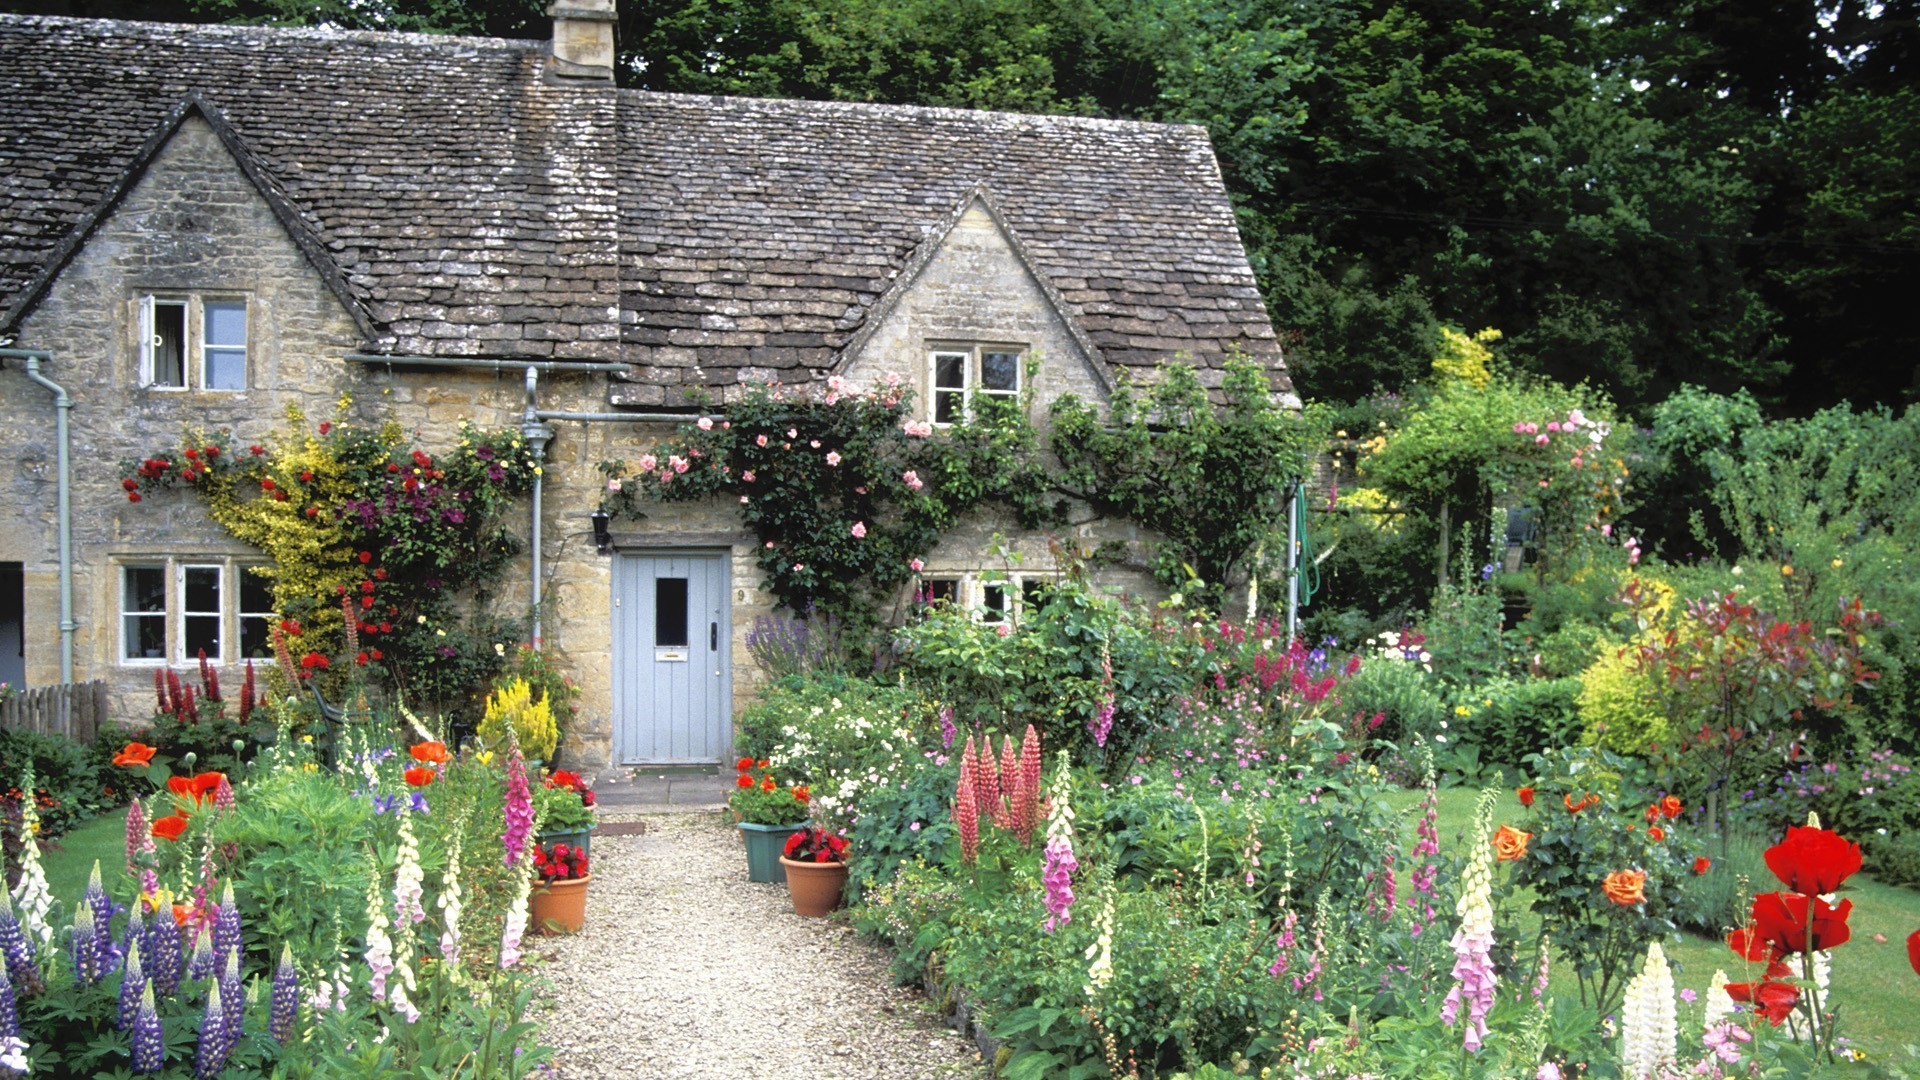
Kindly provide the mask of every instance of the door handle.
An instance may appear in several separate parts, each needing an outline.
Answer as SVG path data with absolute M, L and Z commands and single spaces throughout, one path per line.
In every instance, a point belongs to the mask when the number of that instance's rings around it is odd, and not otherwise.
M 717 633 L 717 622 L 710 622 L 710 651 L 717 651 L 718 638 Z

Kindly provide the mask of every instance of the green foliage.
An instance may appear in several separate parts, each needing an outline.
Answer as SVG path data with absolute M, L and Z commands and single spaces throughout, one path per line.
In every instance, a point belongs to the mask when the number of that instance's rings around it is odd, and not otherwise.
M 885 885 L 913 865 L 939 861 L 954 842 L 956 833 L 951 811 L 958 770 L 957 756 L 945 765 L 925 764 L 909 770 L 901 783 L 872 789 L 859 802 L 859 814 L 848 837 L 859 857 L 850 864 L 848 901 L 857 903 L 872 890 Z
M 570 788 L 548 782 L 532 784 L 531 790 L 535 816 L 543 832 L 573 832 L 591 830 L 596 820 L 580 794 Z
M 11 728 L 0 728 L 0 789 L 10 810 L 7 832 L 12 833 L 12 820 L 19 810 L 19 801 L 28 794 L 19 789 L 30 769 L 34 786 L 32 793 L 44 840 L 56 837 L 98 813 L 125 800 L 129 787 L 110 764 L 110 758 L 121 744 L 106 745 L 114 737 L 107 731 L 92 747 L 61 736 Z M 10 866 L 14 845 L 7 844 Z
M 1579 678 L 1535 679 L 1523 680 L 1500 678 L 1464 690 L 1452 727 L 1459 742 L 1480 747 L 1482 761 L 1516 767 L 1527 758 L 1575 741 L 1581 725 L 1579 704 L 1584 685 Z
M 735 720 L 735 749 L 740 755 L 758 760 L 770 757 L 776 746 L 802 732 L 819 739 L 822 753 L 840 755 L 857 754 L 861 744 L 849 733 L 836 728 L 828 714 L 852 713 L 871 717 L 900 716 L 923 707 L 920 695 L 900 687 L 841 676 L 831 676 L 812 681 L 790 677 L 773 684 Z M 801 772 L 794 779 L 814 783 L 818 778 Z
M 1444 734 L 1443 725 L 1450 717 L 1437 680 L 1416 663 L 1387 659 L 1364 663 L 1359 672 L 1343 686 L 1342 695 L 1344 709 L 1370 718 L 1378 713 L 1385 718 L 1374 734 L 1378 738 L 1406 747 L 1418 738 L 1430 741 L 1436 736 Z
M 1636 652 L 1629 648 L 1606 651 L 1581 674 L 1578 713 L 1583 729 L 1581 740 L 1585 745 L 1602 747 L 1619 754 L 1645 754 L 1657 744 L 1671 740 L 1672 735 L 1654 676 L 1642 670 Z
M 1273 399 L 1269 373 L 1245 358 L 1229 360 L 1221 392 L 1225 408 L 1216 407 L 1191 367 L 1176 363 L 1166 367 L 1158 384 L 1141 394 L 1123 383 L 1112 395 L 1110 420 L 1076 398 L 1064 396 L 1052 406 L 1052 450 L 1061 462 L 1063 485 L 1098 510 L 1146 525 L 1166 539 L 1154 558 L 1153 571 L 1164 584 L 1193 593 L 1203 605 L 1219 607 L 1227 584 L 1244 569 L 1244 562 L 1284 518 L 1283 497 L 1305 473 L 1314 426 L 1286 412 Z

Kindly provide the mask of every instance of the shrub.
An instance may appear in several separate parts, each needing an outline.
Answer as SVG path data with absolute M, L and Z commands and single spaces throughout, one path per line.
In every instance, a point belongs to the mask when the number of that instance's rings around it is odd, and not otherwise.
M 1346 682 L 1342 695 L 1343 711 L 1370 717 L 1378 713 L 1386 717 L 1375 733 L 1376 737 L 1407 746 L 1415 737 L 1429 740 L 1443 732 L 1442 724 L 1447 721 L 1448 711 L 1433 677 L 1412 662 L 1378 659 L 1363 665 L 1358 673 Z
M 1604 654 L 1582 673 L 1578 709 L 1584 744 L 1624 754 L 1643 754 L 1672 736 L 1664 714 L 1661 696 L 1652 676 L 1641 670 L 1637 659 L 1630 650 L 1618 650 Z
M 769 757 L 786 735 L 786 729 L 810 729 L 828 709 L 846 709 L 872 715 L 901 713 L 921 704 L 921 697 L 906 689 L 845 676 L 830 676 L 812 679 L 786 677 L 767 689 L 760 699 L 735 720 L 735 750 L 739 755 L 757 760 Z M 802 775 L 795 778 L 810 781 L 814 778 Z
M 553 710 L 546 694 L 534 699 L 532 686 L 525 678 L 512 678 L 490 695 L 478 732 L 481 742 L 490 748 L 505 749 L 509 728 L 513 732 L 522 750 L 530 760 L 550 760 L 557 744 L 559 733 Z
M 102 742 L 91 747 L 59 735 L 0 728 L 0 788 L 9 800 L 21 798 L 19 787 L 30 768 L 34 778 L 34 796 L 41 823 L 43 840 L 60 834 L 119 801 L 123 792 L 112 790 L 115 777 L 108 762 L 119 743 L 108 747 L 112 734 L 103 733 Z
M 1870 837 L 1865 847 L 1866 859 L 1865 868 L 1884 884 L 1912 888 L 1920 888 L 1920 830 L 1888 838 Z
M 1580 726 L 1578 703 L 1584 684 L 1577 678 L 1527 680 L 1497 679 L 1466 691 L 1466 703 L 1456 708 L 1452 726 L 1460 743 L 1480 747 L 1480 759 L 1491 764 L 1518 766 L 1526 757 L 1572 741 Z
M 581 693 L 571 679 L 556 669 L 557 658 L 551 650 L 521 644 L 516 649 L 505 668 L 493 681 L 494 691 L 508 690 L 515 679 L 527 683 L 530 698 L 536 701 L 544 699 L 550 709 L 557 732 L 556 741 L 563 739 L 575 719 L 575 703 Z

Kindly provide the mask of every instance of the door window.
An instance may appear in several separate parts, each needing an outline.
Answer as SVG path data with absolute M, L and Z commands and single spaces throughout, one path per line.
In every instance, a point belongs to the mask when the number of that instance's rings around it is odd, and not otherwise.
M 655 647 L 686 647 L 689 643 L 688 623 L 689 609 L 688 578 L 656 578 Z

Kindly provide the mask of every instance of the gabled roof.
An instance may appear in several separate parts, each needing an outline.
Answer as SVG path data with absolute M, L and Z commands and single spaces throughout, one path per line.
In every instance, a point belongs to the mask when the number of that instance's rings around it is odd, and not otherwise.
M 0 16 L 0 299 L 0 335 L 9 334 L 77 244 L 150 159 L 156 137 L 189 106 L 207 116 L 366 331 L 370 351 L 427 355 L 625 359 L 637 369 L 615 400 L 676 405 L 687 387 L 726 388 L 755 375 L 799 382 L 830 371 L 886 295 L 973 192 L 990 191 L 993 211 L 1044 288 L 1112 373 L 1151 368 L 1182 352 L 1208 370 L 1234 349 L 1267 363 L 1285 389 L 1279 352 L 1204 131 L 1198 127 L 857 104 L 696 97 L 542 82 L 545 43 L 469 38 Z

